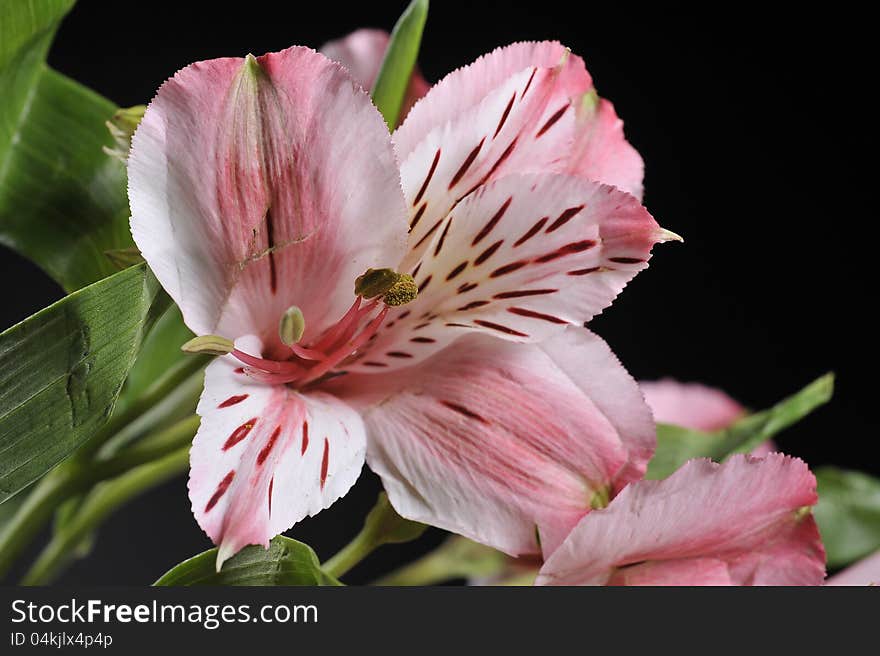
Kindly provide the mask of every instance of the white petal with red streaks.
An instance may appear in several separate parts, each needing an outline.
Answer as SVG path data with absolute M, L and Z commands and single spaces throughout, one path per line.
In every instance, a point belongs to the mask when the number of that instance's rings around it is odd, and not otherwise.
M 672 567 L 680 584 L 700 584 L 704 579 L 708 560 L 723 562 L 733 585 L 820 585 L 824 577 L 824 552 L 813 516 L 803 511 L 817 502 L 815 479 L 804 462 L 774 453 L 762 459 L 740 454 L 719 465 L 706 460 L 691 460 L 666 480 L 635 482 L 623 490 L 608 507 L 585 516 L 555 552 L 544 562 L 537 584 L 578 585 L 626 584 L 629 567 L 634 569 L 633 580 L 641 584 L 665 584 Z
M 479 335 L 469 335 L 423 364 L 387 375 L 351 376 L 339 380 L 341 396 L 362 410 L 368 432 L 368 464 L 380 475 L 394 507 L 403 516 L 450 530 L 514 555 L 554 549 L 594 501 L 631 480 L 632 472 L 645 466 L 630 467 L 629 458 L 644 461 L 644 444 L 653 438 L 653 422 L 635 384 L 599 338 L 582 329 L 557 349 L 513 344 Z M 615 393 L 630 403 L 628 419 L 621 416 L 621 408 L 608 401 Z M 564 368 L 557 360 L 560 350 L 568 361 Z
M 390 313 L 386 325 L 350 370 L 371 370 L 415 364 L 467 332 L 477 331 L 513 341 L 530 342 L 547 338 L 571 324 L 581 325 L 606 308 L 634 275 L 646 267 L 651 248 L 660 238 L 659 226 L 635 198 L 611 187 L 572 176 L 549 174 L 526 174 L 505 177 L 480 189 L 462 201 L 442 223 L 414 271 L 420 290 L 417 300 Z
M 198 408 L 202 421 L 191 452 L 190 496 L 197 521 L 213 541 L 220 546 L 219 563 L 250 543 L 268 546 L 269 540 L 307 516 L 315 514 L 346 493 L 358 478 L 364 461 L 365 435 L 360 416 L 341 401 L 323 393 L 299 394 L 284 386 L 270 386 L 252 381 L 230 356 L 214 361 L 206 371 L 206 384 Z M 259 352 L 259 341 L 253 338 L 238 340 L 239 345 Z
M 529 171 L 563 171 L 567 165 L 567 157 L 574 141 L 574 113 L 566 83 L 573 75 L 571 68 L 577 69 L 589 84 L 589 78 L 580 59 L 569 59 L 555 62 L 552 68 L 530 66 L 513 74 L 493 88 L 476 104 L 437 124 L 409 152 L 398 144 L 399 133 L 394 133 L 401 165 L 401 179 L 411 215 L 409 245 L 410 251 L 402 266 L 406 270 L 417 261 L 428 241 L 439 229 L 439 224 L 458 201 L 479 186 L 510 173 Z M 433 102 L 436 86 L 413 110 L 412 115 L 422 106 Z
M 256 333 L 271 347 L 277 341 L 276 326 L 281 315 L 292 303 L 300 306 L 307 320 L 307 339 L 338 319 L 352 301 L 352 281 L 370 266 L 394 266 L 402 255 L 406 232 L 405 211 L 394 154 L 385 125 L 367 95 L 338 64 L 306 48 L 297 47 L 260 57 L 257 65 L 241 59 L 221 59 L 196 63 L 182 70 L 162 86 L 148 108 L 134 139 L 128 165 L 133 238 L 161 283 L 180 306 L 188 326 L 198 334 L 220 333 L 233 338 Z

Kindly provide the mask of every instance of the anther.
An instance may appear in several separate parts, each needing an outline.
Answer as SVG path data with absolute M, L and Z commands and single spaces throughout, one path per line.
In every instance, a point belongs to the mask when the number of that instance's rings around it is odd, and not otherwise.
M 215 335 L 204 335 L 192 339 L 181 346 L 181 350 L 188 353 L 215 355 L 225 355 L 230 353 L 236 348 L 231 340 Z
M 396 307 L 410 302 L 416 298 L 418 289 L 412 276 L 408 274 L 402 274 L 388 268 L 381 269 L 369 269 L 355 280 L 355 294 L 366 299 L 381 297 L 382 301 L 388 306 Z
M 305 320 L 302 311 L 296 306 L 291 306 L 282 316 L 279 322 L 279 335 L 281 340 L 285 345 L 290 346 L 299 342 L 303 335 L 305 328 Z

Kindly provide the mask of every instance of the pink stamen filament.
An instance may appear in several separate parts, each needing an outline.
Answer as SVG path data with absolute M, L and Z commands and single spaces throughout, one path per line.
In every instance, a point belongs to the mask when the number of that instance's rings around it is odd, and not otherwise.
M 293 383 L 299 386 L 315 381 L 331 371 L 336 366 L 364 346 L 379 330 L 389 310 L 387 306 L 358 333 L 358 327 L 365 316 L 375 309 L 379 302 L 374 301 L 360 307 L 360 296 L 339 322 L 334 326 L 314 345 L 307 347 L 294 344 L 290 348 L 299 361 L 281 361 L 269 360 L 248 354 L 236 348 L 232 351 L 232 355 L 248 366 L 244 368 L 245 374 L 258 381 L 270 384 L 280 384 Z

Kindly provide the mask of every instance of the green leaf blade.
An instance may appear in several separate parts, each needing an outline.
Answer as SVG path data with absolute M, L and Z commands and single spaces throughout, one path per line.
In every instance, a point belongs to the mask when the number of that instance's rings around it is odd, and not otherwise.
M 323 572 L 316 554 L 308 545 L 283 536 L 278 536 L 271 541 L 268 551 L 261 546 L 249 546 L 228 560 L 220 572 L 216 572 L 217 548 L 211 549 L 182 562 L 163 575 L 154 585 L 159 586 L 225 585 L 236 586 L 248 585 L 267 586 L 341 585 L 338 581 Z
M 138 350 L 142 337 L 152 318 L 153 302 L 159 291 L 158 282 L 143 264 L 126 270 L 72 294 L 0 334 L 0 504 L 70 455 L 107 421 Z
M 374 103 L 384 118 L 389 128 L 392 132 L 397 125 L 400 113 L 417 59 L 429 6 L 428 0 L 412 0 L 396 24 L 392 32 L 390 42 L 371 93 Z
M 105 125 L 117 109 L 111 102 L 45 66 L 45 54 L 59 22 L 73 4 L 71 0 L 55 1 L 24 0 L 0 3 L 0 121 L 0 242 L 33 260 L 69 292 L 78 289 L 117 271 L 103 252 L 131 246 L 124 165 L 105 154 L 101 149 L 114 143 Z
M 860 472 L 843 470 L 833 467 L 822 467 L 815 470 L 819 497 L 819 501 L 813 512 L 819 527 L 827 555 L 828 567 L 842 567 L 880 549 L 880 480 Z

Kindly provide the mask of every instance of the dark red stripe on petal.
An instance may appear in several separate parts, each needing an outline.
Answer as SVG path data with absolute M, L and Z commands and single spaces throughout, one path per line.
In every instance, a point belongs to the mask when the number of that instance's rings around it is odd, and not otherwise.
M 490 246 L 485 250 L 476 258 L 474 262 L 475 266 L 479 266 L 492 256 L 498 249 L 503 243 L 503 240 L 499 240 Z
M 432 279 L 432 278 L 430 274 L 418 287 L 418 292 L 421 293 L 428 286 Z
M 459 275 L 466 269 L 468 265 L 468 261 L 464 261 L 457 266 L 447 275 L 446 280 L 448 281 L 452 280 Z
M 510 155 L 516 146 L 518 138 L 517 136 L 509 145 L 502 154 L 485 175 L 462 196 L 462 198 L 468 195 L 481 186 L 485 184 L 501 165 Z
M 450 218 L 443 230 L 434 251 L 434 256 L 438 257 L 442 249 L 445 242 L 446 237 L 449 231 L 453 219 Z
M 457 293 L 460 294 L 466 293 L 478 287 L 478 283 L 464 283 L 457 289 Z
M 494 299 L 506 299 L 524 297 L 549 294 L 558 292 L 558 289 L 535 289 L 531 290 L 523 290 L 504 292 L 495 295 Z
M 272 496 L 274 484 L 274 475 L 270 480 L 268 491 L 268 511 L 271 516 L 272 502 Z
M 545 123 L 536 134 L 535 139 L 539 138 L 549 130 L 564 114 L 569 107 L 568 103 L 556 111 Z
M 244 367 L 238 367 L 234 369 L 234 373 L 239 374 L 244 374 L 245 372 Z
M 204 510 L 205 513 L 209 512 L 219 501 L 228 489 L 232 482 L 235 475 L 235 470 L 230 470 L 221 481 L 207 503 Z
M 537 221 L 524 235 L 514 243 L 514 247 L 518 247 L 530 239 L 541 230 L 541 229 L 550 218 L 545 216 Z
M 557 219 L 550 225 L 546 231 L 547 235 L 558 229 L 567 223 L 585 207 L 584 205 L 580 205 L 580 206 L 569 208 L 563 211 Z
M 411 354 L 406 352 L 397 351 L 386 352 L 386 356 L 401 359 L 406 359 L 415 357 Z
M 325 436 L 321 468 L 320 475 L 320 486 L 323 491 L 326 480 L 328 472 L 329 464 L 329 441 Z
M 449 184 L 448 189 L 452 189 L 462 178 L 473 163 L 480 151 L 485 140 L 485 136 L 472 151 L 468 155 L 458 170 L 453 177 Z
M 587 268 L 570 271 L 566 275 L 573 276 L 581 276 L 589 274 L 600 270 L 601 267 L 590 267 L 592 268 Z
M 472 242 L 472 246 L 476 246 L 483 239 L 493 230 L 509 207 L 512 201 L 512 197 L 510 196 L 476 236 Z
M 447 322 L 444 326 L 451 327 L 452 327 L 472 328 L 472 326 L 465 324 L 458 323 L 452 322 Z
M 303 422 L 302 432 L 301 455 L 305 454 L 308 447 L 309 441 L 309 433 L 308 422 Z
M 451 401 L 441 400 L 440 403 L 444 406 L 466 417 L 480 422 L 484 424 L 488 424 L 488 421 L 477 413 L 460 404 Z
M 517 261 L 504 266 L 498 268 L 493 271 L 490 275 L 490 277 L 494 278 L 502 276 L 515 271 L 527 265 L 529 263 L 526 261 Z
M 428 186 L 437 167 L 441 153 L 441 149 L 438 148 L 435 154 L 434 158 L 427 175 L 422 185 L 413 202 L 413 206 L 416 206 L 420 201 L 425 193 Z
M 490 301 L 481 300 L 479 301 L 475 301 L 458 308 L 457 311 L 465 311 L 482 307 L 489 304 Z
M 218 405 L 218 409 L 226 408 L 237 404 L 243 401 L 250 396 L 247 394 L 238 395 L 232 396 L 222 402 Z
M 474 320 L 474 323 L 480 326 L 484 327 L 511 335 L 524 337 L 528 337 L 528 334 L 527 334 L 499 324 L 483 320 Z
M 521 94 L 520 99 L 522 99 L 527 91 L 528 91 L 538 69 L 536 66 L 533 70 L 531 75 L 526 85 Z
M 498 124 L 495 132 L 493 135 L 493 140 L 501 130 L 509 115 L 516 97 L 516 92 L 514 92 L 509 101 L 504 111 Z
M 545 263 L 567 255 L 586 251 L 596 246 L 597 242 L 593 240 L 585 240 L 578 242 L 568 244 L 554 251 L 536 259 L 536 262 Z
M 562 324 L 567 324 L 569 322 L 561 318 L 527 309 L 525 308 L 514 307 L 508 308 L 508 312 L 521 316 L 543 320 L 551 323 Z
M 234 430 L 223 446 L 221 450 L 226 451 L 245 439 L 257 421 L 257 418 L 252 418 Z
M 428 337 L 414 337 L 409 340 L 410 342 L 419 343 L 435 343 L 436 341 L 435 339 Z
M 413 250 L 421 246 L 437 229 L 440 225 L 444 219 L 439 219 L 430 229 L 416 244 L 413 248 Z
M 624 264 L 632 264 L 643 263 L 645 260 L 639 258 L 625 257 L 613 257 L 608 259 L 612 262 Z
M 431 325 L 430 321 L 416 325 L 413 329 L 414 331 L 422 329 Z
M 375 367 L 387 367 L 388 365 L 387 363 L 372 361 L 366 361 L 362 363 L 364 366 Z
M 260 466 L 264 463 L 266 459 L 271 452 L 281 432 L 281 426 L 277 426 L 270 436 L 268 441 L 260 451 L 257 457 L 257 465 Z
M 416 227 L 423 215 L 427 207 L 427 203 L 423 203 L 416 212 L 410 224 L 409 229 L 411 231 Z
M 267 248 L 269 268 L 270 284 L 270 289 L 273 295 L 277 289 L 277 276 L 276 265 L 274 255 L 274 218 L 270 208 L 268 208 L 265 215 L 265 221 L 267 229 Z

